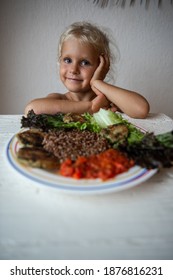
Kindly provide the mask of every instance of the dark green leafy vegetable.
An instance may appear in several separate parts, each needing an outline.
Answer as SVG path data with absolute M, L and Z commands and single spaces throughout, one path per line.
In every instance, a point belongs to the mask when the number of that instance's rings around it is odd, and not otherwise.
M 171 148 L 173 148 L 173 131 L 169 132 L 162 134 L 157 135 L 156 138 L 158 141 L 166 147 Z
M 63 119 L 65 115 L 64 113 L 58 113 L 54 115 L 44 114 L 35 114 L 33 110 L 32 110 L 28 112 L 27 117 L 22 117 L 21 121 L 22 127 L 37 128 L 41 129 L 44 131 L 48 131 L 49 129 L 64 128 L 70 129 L 71 128 L 76 128 L 80 130 L 84 130 L 87 129 L 95 132 L 99 132 L 100 131 L 100 127 L 99 126 L 94 119 L 90 114 L 83 114 L 83 116 L 85 120 L 85 122 L 75 121 L 68 122 L 64 122 Z
M 164 141 L 169 135 L 169 139 L 171 139 L 171 135 L 173 135 L 173 131 L 168 133 L 157 136 L 156 136 L 152 133 L 147 133 L 140 142 L 134 142 L 131 144 L 124 145 L 120 145 L 119 148 L 121 151 L 126 152 L 128 156 L 134 160 L 136 164 L 149 169 L 152 168 L 169 167 L 173 166 L 173 147 L 172 149 L 173 142 Z
M 21 120 L 21 126 L 23 127 L 34 128 L 43 129 L 41 130 L 46 131 L 53 127 L 52 122 L 52 116 L 47 114 L 35 114 L 33 110 L 29 111 L 26 117 L 24 115 Z M 57 120 L 57 122 L 62 123 L 63 121 L 63 114 L 56 114 L 55 116 Z

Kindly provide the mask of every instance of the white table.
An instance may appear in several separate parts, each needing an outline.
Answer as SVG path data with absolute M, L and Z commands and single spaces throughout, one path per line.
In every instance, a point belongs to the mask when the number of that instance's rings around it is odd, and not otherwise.
M 5 150 L 8 142 L 13 135 L 20 130 L 20 115 L 2 115 L 0 118 L 0 171 L 0 259 L 59 259 L 63 260 L 78 259 L 95 259 L 99 260 L 104 259 L 173 259 L 173 168 L 163 170 L 145 182 L 133 188 L 119 192 L 103 195 L 85 196 L 65 194 L 50 187 L 43 186 L 28 179 L 15 171 L 8 162 L 5 155 Z M 158 133 L 166 132 L 173 129 L 173 121 L 163 114 L 151 114 L 146 120 L 130 120 L 135 123 L 151 131 Z

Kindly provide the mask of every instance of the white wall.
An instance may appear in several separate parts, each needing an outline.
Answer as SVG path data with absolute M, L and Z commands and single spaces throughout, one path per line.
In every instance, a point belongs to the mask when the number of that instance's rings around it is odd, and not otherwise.
M 134 8 L 129 6 L 130 0 L 126 0 L 126 5 L 124 9 L 119 6 L 113 6 L 113 0 L 112 0 L 107 8 L 103 9 L 94 5 L 92 0 L 3 0 L 0 5 L 0 114 L 15 114 L 22 113 L 27 102 L 31 99 L 44 96 L 51 92 L 66 92 L 58 78 L 56 67 L 57 47 L 59 36 L 66 26 L 75 21 L 84 20 L 90 20 L 93 22 L 112 29 L 114 35 L 121 54 L 121 58 L 117 65 L 117 75 L 116 83 L 118 86 L 138 91 L 146 97 L 151 105 L 151 112 L 163 112 L 172 117 L 173 117 L 173 20 L 173 5 L 170 4 L 170 0 L 164 0 L 161 9 L 157 8 L 157 0 L 151 0 L 150 5 L 148 10 L 145 9 L 144 0 L 142 6 L 140 6 L 140 0 L 136 1 Z

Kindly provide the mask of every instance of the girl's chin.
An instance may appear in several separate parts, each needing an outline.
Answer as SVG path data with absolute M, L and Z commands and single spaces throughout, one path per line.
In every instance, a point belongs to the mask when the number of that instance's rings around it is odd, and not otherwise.
M 64 85 L 70 92 L 81 93 L 86 93 L 91 91 L 91 87 L 85 86 L 87 87 L 83 87 L 78 85 L 74 83 L 64 83 Z
M 91 90 L 87 88 L 87 89 L 80 88 L 76 87 L 71 87 L 67 86 L 69 87 L 66 86 L 66 87 L 70 92 L 79 93 L 86 93 L 90 91 Z

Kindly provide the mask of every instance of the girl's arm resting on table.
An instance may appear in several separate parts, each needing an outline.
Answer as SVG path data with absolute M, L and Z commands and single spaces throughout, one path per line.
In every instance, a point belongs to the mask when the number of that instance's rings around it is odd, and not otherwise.
M 133 118 L 146 118 L 149 112 L 150 107 L 149 104 L 145 98 L 139 94 L 135 92 L 127 90 L 108 84 L 105 82 L 101 80 L 94 80 L 92 84 L 92 90 L 97 94 L 98 90 L 99 91 L 104 94 L 106 98 L 116 106 L 124 113 L 128 115 Z
M 59 112 L 64 113 L 76 113 L 81 114 L 87 112 L 92 113 L 90 114 L 97 112 L 100 108 L 104 108 L 106 109 L 108 108 L 110 103 L 107 99 L 104 94 L 100 93 L 92 100 L 90 101 L 75 101 L 66 99 L 62 94 L 52 93 L 46 97 L 32 100 L 26 107 L 25 110 L 25 116 L 31 110 L 35 110 L 33 111 L 37 114 L 43 114 L 41 113 L 50 114 L 55 114 Z
M 31 110 L 35 110 L 33 111 L 37 114 L 44 114 L 42 113 L 48 114 L 65 113 L 70 113 L 68 112 L 81 114 L 85 112 L 90 112 L 91 108 L 91 101 L 77 101 L 66 100 L 55 98 L 53 96 L 51 97 L 41 98 L 32 100 L 26 107 L 25 110 L 25 116 Z

